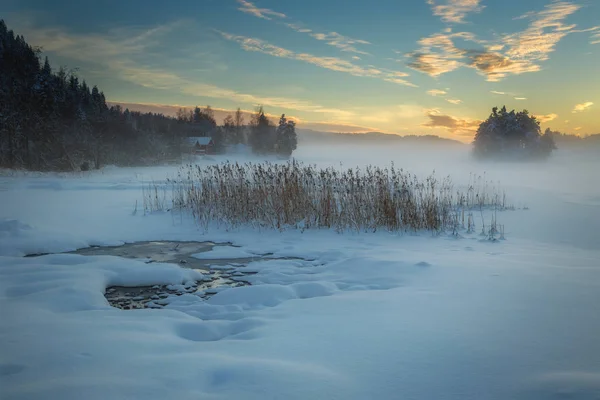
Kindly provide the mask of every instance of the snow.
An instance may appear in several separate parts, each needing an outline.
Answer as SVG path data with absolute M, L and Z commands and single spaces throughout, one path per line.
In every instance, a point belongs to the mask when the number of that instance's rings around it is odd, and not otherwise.
M 501 182 L 513 204 L 530 208 L 498 213 L 500 222 L 506 226 L 507 241 L 488 242 L 477 234 L 447 235 L 334 232 L 325 230 L 290 231 L 200 229 L 185 216 L 176 213 L 132 214 L 136 200 L 141 203 L 143 182 L 175 176 L 175 167 L 116 168 L 76 175 L 10 173 L 0 177 L 0 382 L 3 398 L 34 399 L 176 398 L 181 399 L 370 398 L 443 399 L 594 399 L 600 397 L 600 312 L 600 211 L 599 158 L 558 152 L 545 164 L 473 164 L 463 149 L 404 149 L 387 147 L 342 146 L 334 152 L 300 146 L 297 158 L 320 165 L 347 166 L 394 162 L 398 166 L 423 175 L 435 170 L 451 175 L 456 183 L 468 182 L 470 172 L 485 172 L 488 180 Z M 113 245 L 144 240 L 182 240 L 230 243 L 196 255 L 203 259 L 253 258 L 260 254 L 273 254 L 235 269 L 256 274 L 242 276 L 253 285 L 226 289 L 205 300 L 191 293 L 165 298 L 166 308 L 122 311 L 111 307 L 102 294 L 110 285 L 171 285 L 176 288 L 204 278 L 201 273 L 172 264 L 152 263 L 109 256 L 57 254 L 26 258 L 24 254 L 64 252 L 91 245 Z

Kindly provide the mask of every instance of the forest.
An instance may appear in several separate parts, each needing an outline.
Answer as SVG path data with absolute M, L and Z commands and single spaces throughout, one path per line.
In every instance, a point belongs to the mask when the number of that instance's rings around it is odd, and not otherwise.
M 152 113 L 142 113 L 123 109 L 118 105 L 108 107 L 105 95 L 97 86 L 92 86 L 77 76 L 77 71 L 63 68 L 53 71 L 47 56 L 42 60 L 40 49 L 28 44 L 23 36 L 17 35 L 0 19 L 0 167 L 39 170 L 69 171 L 98 169 L 105 165 L 133 166 L 179 161 L 188 150 L 186 138 L 192 136 L 212 136 L 216 153 L 226 152 L 229 145 L 248 144 L 256 155 L 275 154 L 288 158 L 297 147 L 295 124 L 282 115 L 278 127 L 266 117 L 263 108 L 259 107 L 246 126 L 240 109 L 232 116 L 227 117 L 219 127 L 209 106 L 192 110 L 180 109 L 175 117 Z

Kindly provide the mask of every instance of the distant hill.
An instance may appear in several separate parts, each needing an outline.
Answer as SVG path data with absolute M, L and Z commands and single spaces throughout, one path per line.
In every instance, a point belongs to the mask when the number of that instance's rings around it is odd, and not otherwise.
M 367 142 L 372 144 L 381 143 L 388 143 L 392 142 L 399 143 L 429 144 L 444 145 L 464 145 L 464 143 L 456 140 L 444 138 L 434 135 L 408 135 L 404 136 L 379 132 L 349 133 L 324 132 L 307 129 L 297 128 L 299 142 L 306 144 L 312 143 L 363 143 Z
M 567 134 L 553 133 L 553 137 L 557 147 L 560 149 L 563 148 L 579 148 L 583 147 L 588 148 L 593 148 L 600 149 L 600 134 L 596 134 L 590 135 L 583 137 L 571 134 Z

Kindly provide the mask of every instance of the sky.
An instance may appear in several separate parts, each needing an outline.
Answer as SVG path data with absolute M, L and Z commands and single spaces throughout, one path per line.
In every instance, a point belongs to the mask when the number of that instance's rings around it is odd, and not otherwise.
M 381 0 L 370 2 L 339 0 L 216 0 L 146 1 L 3 0 L 0 6 L 0 17 L 30 44 L 41 47 L 55 69 L 62 66 L 72 69 L 90 85 L 97 85 L 111 102 L 126 104 L 131 108 L 173 113 L 181 106 L 209 105 L 218 110 L 253 110 L 260 104 L 272 115 L 285 114 L 296 119 L 301 127 L 318 130 L 348 132 L 377 131 L 401 134 L 435 134 L 468 142 L 494 106 L 530 111 L 542 122 L 542 127 L 579 135 L 600 133 L 600 0 L 553 1 L 549 0 Z

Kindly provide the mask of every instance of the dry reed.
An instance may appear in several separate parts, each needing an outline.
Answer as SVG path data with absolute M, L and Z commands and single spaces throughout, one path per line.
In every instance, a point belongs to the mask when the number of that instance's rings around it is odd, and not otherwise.
M 374 231 L 384 229 L 389 231 L 428 230 L 436 232 L 451 231 L 456 234 L 461 228 L 473 232 L 475 228 L 473 211 L 487 209 L 499 210 L 505 208 L 505 196 L 481 177 L 473 176 L 466 190 L 456 190 L 449 176 L 438 181 L 434 174 L 422 180 L 404 170 L 395 168 L 393 164 L 387 168 L 369 166 L 364 169 L 354 168 L 339 170 L 331 167 L 323 169 L 293 161 L 284 164 L 272 163 L 228 163 L 208 166 L 188 165 L 181 167 L 175 179 L 168 179 L 172 192 L 174 209 L 189 210 L 196 220 L 206 228 L 212 223 L 230 228 L 245 225 L 277 229 L 294 228 L 303 229 L 332 228 L 340 232 L 349 230 L 364 231 Z

